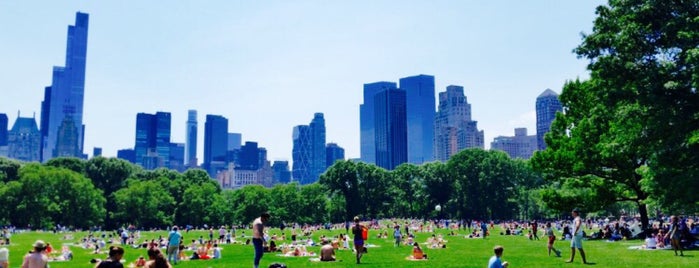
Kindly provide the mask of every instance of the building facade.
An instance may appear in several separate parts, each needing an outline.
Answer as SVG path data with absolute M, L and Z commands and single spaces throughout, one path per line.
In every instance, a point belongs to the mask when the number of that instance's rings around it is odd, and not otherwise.
M 376 165 L 385 169 L 391 170 L 408 160 L 407 151 L 406 99 L 406 94 L 404 90 L 400 89 L 387 89 L 376 94 L 374 100 L 375 146 Z
M 210 176 L 215 178 L 218 171 L 226 168 L 228 141 L 228 119 L 219 115 L 207 115 L 206 117 L 204 139 L 204 160 L 203 167 L 210 175 Z
M 434 160 L 434 131 L 435 119 L 435 80 L 434 76 L 421 74 L 416 76 L 407 77 L 399 79 L 399 88 L 405 91 L 406 99 L 407 140 L 408 152 L 408 163 L 420 164 Z
M 373 83 L 364 84 L 363 89 L 363 104 L 360 105 L 360 157 L 363 162 L 374 164 L 376 163 L 375 134 L 375 125 L 374 121 L 375 117 L 374 98 L 376 94 L 382 91 L 390 89 L 397 89 L 397 84 L 393 82 L 377 82 Z
M 170 168 L 171 130 L 171 114 L 168 112 L 158 112 L 154 114 L 141 113 L 137 114 L 136 127 L 136 134 L 134 150 L 135 152 L 135 163 L 141 166 L 145 169 L 150 170 L 162 167 Z
M 484 148 L 484 132 L 477 129 L 477 121 L 472 121 L 471 110 L 471 106 L 468 102 L 462 86 L 450 85 L 445 92 L 440 92 L 438 110 L 434 119 L 435 123 L 434 133 L 434 151 L 435 159 L 443 162 L 447 161 L 450 157 L 462 150 L 469 148 Z
M 18 116 L 14 123 L 12 128 L 8 133 L 8 157 L 14 159 L 27 162 L 35 162 L 40 161 L 41 133 L 38 128 L 35 118 L 24 118 Z
M 274 173 L 273 177 L 273 181 L 276 183 L 286 184 L 291 182 L 291 172 L 289 169 L 289 165 L 288 161 L 274 161 L 272 167 L 272 169 Z
M 537 146 L 538 150 L 546 150 L 546 144 L 544 138 L 545 134 L 548 132 L 557 112 L 562 111 L 562 106 L 558 98 L 558 94 L 550 89 L 546 89 L 543 93 L 538 96 L 536 100 L 536 108 Z
M 527 135 L 527 128 L 515 128 L 515 136 L 497 136 L 491 144 L 490 150 L 500 150 L 505 152 L 512 158 L 516 158 L 529 159 L 537 149 L 537 135 Z
M 301 125 L 294 127 L 292 135 L 293 143 L 292 155 L 293 163 L 293 170 L 292 174 L 294 181 L 298 181 L 301 184 L 309 184 L 317 181 L 327 167 L 326 162 L 326 152 L 325 148 L 326 136 L 325 122 L 323 113 L 316 113 L 314 117 L 309 125 Z
M 188 119 L 186 122 L 185 150 L 184 155 L 184 164 L 186 167 L 193 168 L 198 166 L 197 151 L 197 143 L 198 139 L 197 135 L 198 133 L 198 129 L 197 110 L 188 110 Z
M 327 168 L 326 169 L 333 165 L 336 161 L 345 159 L 345 149 L 339 146 L 335 143 L 328 143 L 326 146 L 326 164 Z
M 68 156 L 84 158 L 83 151 L 84 132 L 83 117 L 83 110 L 86 60 L 89 14 L 77 12 L 75 24 L 68 27 L 68 33 L 65 66 L 61 67 L 55 66 L 53 69 L 52 82 L 51 86 L 45 88 L 45 94 L 41 114 L 41 143 L 42 157 L 41 161 L 45 162 L 52 158 L 60 156 Z

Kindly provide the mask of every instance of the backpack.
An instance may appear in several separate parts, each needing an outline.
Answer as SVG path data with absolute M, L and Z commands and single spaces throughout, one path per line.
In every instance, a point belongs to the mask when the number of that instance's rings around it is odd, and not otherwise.
M 368 228 L 364 226 L 362 226 L 362 239 L 364 240 L 368 240 Z

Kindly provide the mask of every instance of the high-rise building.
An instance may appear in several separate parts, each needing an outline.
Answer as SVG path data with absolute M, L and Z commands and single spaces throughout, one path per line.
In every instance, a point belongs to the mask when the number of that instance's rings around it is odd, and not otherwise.
M 344 160 L 345 156 L 345 152 L 343 148 L 339 146 L 335 143 L 328 143 L 326 146 L 326 162 L 327 168 L 328 168 L 333 165 L 336 161 L 340 160 Z
M 558 94 L 550 89 L 546 89 L 543 93 L 538 96 L 536 100 L 536 104 L 537 146 L 540 151 L 546 149 L 546 145 L 544 139 L 544 135 L 548 132 L 557 112 L 562 111 L 562 106 L 558 98 Z
M 83 108 L 88 30 L 89 14 L 77 12 L 75 24 L 68 27 L 68 32 L 65 67 L 54 66 L 53 71 L 52 82 L 51 86 L 45 88 L 45 97 L 42 103 L 41 134 L 42 161 L 47 161 L 53 157 L 68 156 L 83 158 L 84 127 L 83 122 Z
M 256 142 L 246 141 L 244 145 L 240 147 L 239 156 L 239 163 L 236 163 L 236 167 L 241 169 L 248 170 L 258 170 L 261 165 L 260 163 L 261 151 L 264 150 L 264 156 L 266 159 L 266 150 L 263 148 L 258 148 L 258 143 Z
M 210 175 L 210 176 L 215 178 L 218 171 L 226 169 L 226 165 L 228 142 L 228 119 L 219 115 L 207 115 L 206 117 L 204 139 L 204 160 L 203 167 Z
M 98 157 L 102 156 L 102 148 L 100 147 L 94 147 L 93 150 L 93 157 Z
M 292 152 L 293 164 L 293 178 L 301 184 L 309 184 L 317 181 L 326 168 L 326 153 L 325 149 L 326 133 L 324 115 L 321 113 L 315 113 L 314 118 L 308 126 L 302 125 L 295 127 L 293 131 L 293 148 Z
M 289 165 L 288 161 L 274 161 L 272 167 L 274 173 L 273 180 L 276 183 L 280 183 L 285 184 L 290 182 L 291 180 L 291 173 L 289 169 Z
M 5 113 L 0 113 L 0 146 L 7 146 L 8 142 L 8 126 L 9 122 L 8 117 Z
M 136 160 L 136 155 L 135 150 L 131 149 L 122 149 L 117 151 L 117 158 L 125 160 L 135 164 L 136 163 L 135 158 Z
M 382 91 L 390 89 L 396 89 L 397 87 L 396 83 L 392 82 L 376 82 L 372 83 L 364 84 L 363 91 L 363 104 L 360 105 L 360 157 L 363 162 L 375 164 L 376 162 L 375 136 L 374 109 L 374 98 L 376 94 Z
M 242 144 L 242 134 L 240 133 L 228 133 L 228 144 L 227 149 L 228 151 L 232 151 L 238 149 L 240 149 Z
M 182 172 L 186 170 L 186 167 L 184 163 L 185 151 L 186 147 L 185 143 L 170 143 L 170 153 L 169 164 L 168 168 Z
M 29 162 L 40 161 L 40 152 L 41 134 L 37 126 L 35 118 L 24 118 L 19 116 L 14 123 L 12 128 L 8 133 L 8 157 L 22 161 Z
M 171 114 L 168 112 L 157 112 L 156 114 L 138 113 L 136 123 L 136 134 L 134 152 L 135 150 L 135 163 L 148 170 L 164 167 L 169 168 L 171 141 L 170 143 L 171 133 Z
M 406 94 L 404 90 L 400 89 L 389 89 L 377 93 L 374 98 L 375 134 L 376 165 L 386 169 L 391 170 L 403 163 L 407 162 L 407 136 L 406 113 Z
M 515 136 L 499 136 L 495 138 L 493 142 L 491 142 L 491 150 L 500 150 L 505 152 L 512 158 L 516 158 L 529 159 L 537 149 L 537 135 L 527 135 L 527 128 L 515 128 Z
M 399 88 L 405 91 L 406 97 L 407 142 L 408 148 L 408 163 L 420 164 L 434 160 L 434 151 L 433 147 L 434 141 L 435 95 L 435 81 L 434 76 L 421 74 L 416 76 L 407 77 L 399 79 Z
M 434 151 L 435 159 L 443 162 L 448 160 L 452 156 L 462 150 L 469 148 L 484 148 L 484 132 L 477 129 L 477 121 L 473 121 L 471 115 L 471 106 L 468 102 L 462 86 L 450 85 L 445 92 L 439 92 L 439 109 L 435 117 L 434 140 Z
M 197 135 L 198 131 L 197 110 L 188 110 L 188 119 L 186 122 L 186 135 L 185 144 L 184 165 L 188 167 L 198 167 L 197 154 L 197 142 L 198 138 Z

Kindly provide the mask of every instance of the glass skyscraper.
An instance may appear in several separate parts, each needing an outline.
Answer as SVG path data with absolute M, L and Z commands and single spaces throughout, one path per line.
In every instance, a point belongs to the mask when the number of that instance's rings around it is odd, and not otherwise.
M 326 162 L 326 151 L 325 147 L 326 137 L 326 132 L 324 116 L 322 113 L 316 113 L 313 119 L 309 125 L 301 125 L 294 127 L 292 136 L 293 140 L 292 159 L 293 157 L 293 170 L 292 174 L 293 178 L 301 184 L 308 184 L 316 182 L 327 167 Z
M 207 115 L 206 117 L 204 139 L 204 160 L 203 167 L 209 173 L 211 177 L 215 177 L 217 172 L 221 169 L 225 169 L 226 159 L 227 159 L 228 137 L 228 119 L 219 115 Z
M 546 150 L 546 144 L 544 139 L 544 135 L 548 132 L 557 112 L 562 111 L 562 106 L 558 98 L 558 94 L 550 89 L 546 89 L 543 93 L 538 96 L 536 100 L 536 108 L 537 144 L 538 150 Z
M 391 82 L 376 82 L 372 83 L 364 84 L 363 91 L 363 104 L 360 105 L 360 159 L 364 162 L 374 164 L 376 163 L 375 135 L 374 110 L 374 98 L 376 94 L 382 91 L 390 89 L 396 89 L 398 84 Z
M 77 12 L 75 24 L 68 27 L 68 32 L 65 67 L 54 66 L 51 86 L 45 88 L 45 95 L 42 103 L 41 134 L 42 161 L 47 161 L 53 157 L 64 156 L 83 157 L 84 126 L 83 121 L 83 108 L 88 30 L 89 14 Z
M 188 167 L 197 167 L 198 163 L 197 158 L 197 131 L 198 127 L 197 114 L 197 110 L 188 110 L 188 119 L 186 122 L 186 134 L 184 160 L 184 165 Z
M 464 149 L 471 148 L 484 148 L 484 132 L 477 129 L 477 121 L 472 121 L 471 110 L 471 106 L 468 102 L 462 86 L 450 85 L 445 92 L 439 92 L 439 109 L 435 117 L 434 144 L 435 159 L 443 162 L 447 161 L 450 157 Z
M 5 113 L 0 113 L 0 146 L 7 146 L 8 142 L 8 117 Z
M 389 89 L 380 92 L 375 95 L 374 101 L 375 145 L 376 165 L 386 169 L 391 170 L 408 160 L 407 130 L 406 119 L 406 94 L 404 90 L 400 89 Z
M 407 77 L 399 79 L 399 88 L 405 91 L 406 100 L 405 103 L 406 110 L 407 130 L 408 162 L 415 164 L 420 164 L 434 160 L 434 152 L 433 145 L 434 141 L 435 97 L 435 81 L 434 76 L 421 74 L 416 76 Z
M 136 134 L 134 152 L 135 150 L 135 163 L 149 170 L 164 167 L 169 168 L 171 144 L 170 142 L 171 134 L 171 114 L 167 112 L 157 112 L 156 114 L 138 113 L 136 123 Z
M 345 149 L 339 146 L 335 143 L 328 143 L 326 146 L 326 162 L 327 168 L 328 168 L 333 165 L 336 161 L 345 159 Z

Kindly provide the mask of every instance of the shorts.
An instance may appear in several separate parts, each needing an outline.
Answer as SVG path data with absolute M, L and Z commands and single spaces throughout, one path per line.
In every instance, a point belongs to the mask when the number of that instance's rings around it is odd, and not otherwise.
M 548 245 L 553 245 L 555 241 L 556 237 L 554 236 L 549 236 L 548 239 Z
M 219 240 L 223 240 L 223 239 L 225 235 L 219 235 Z
M 582 235 L 575 235 L 577 236 L 573 236 L 571 240 L 571 248 L 575 248 L 582 249 Z
M 364 246 L 364 240 L 362 239 L 355 239 L 354 241 L 354 245 L 357 246 Z

